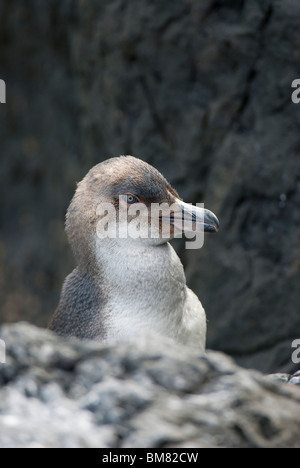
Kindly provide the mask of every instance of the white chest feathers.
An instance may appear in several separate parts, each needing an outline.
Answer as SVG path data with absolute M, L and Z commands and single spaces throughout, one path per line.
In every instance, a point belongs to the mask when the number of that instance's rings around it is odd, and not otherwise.
M 103 286 L 107 299 L 104 314 L 107 340 L 126 339 L 150 331 L 170 337 L 183 344 L 196 348 L 201 352 L 205 352 L 206 330 L 206 319 L 204 310 L 197 296 L 187 287 L 183 267 L 176 253 L 169 243 L 155 246 L 139 245 L 126 238 L 120 247 L 121 240 L 96 240 L 97 259 L 100 269 L 103 273 Z

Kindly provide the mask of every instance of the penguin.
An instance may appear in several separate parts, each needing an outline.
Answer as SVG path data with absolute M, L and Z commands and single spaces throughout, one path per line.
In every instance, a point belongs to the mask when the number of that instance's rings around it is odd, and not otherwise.
M 183 265 L 169 241 L 176 237 L 207 232 L 211 233 L 219 231 L 219 222 L 215 214 L 205 208 L 185 203 L 159 171 L 149 164 L 133 156 L 120 156 L 103 161 L 92 168 L 78 185 L 66 215 L 66 233 L 77 264 L 76 268 L 67 277 L 63 285 L 58 306 L 49 325 L 49 329 L 62 336 L 74 336 L 81 339 L 89 339 L 105 342 L 126 340 L 148 331 L 169 337 L 182 344 L 205 352 L 206 338 L 206 315 L 201 302 L 191 289 L 187 287 Z

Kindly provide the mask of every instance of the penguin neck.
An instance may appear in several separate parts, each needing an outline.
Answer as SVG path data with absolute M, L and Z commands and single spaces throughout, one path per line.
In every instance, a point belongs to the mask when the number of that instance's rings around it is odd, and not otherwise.
M 149 245 L 129 239 L 96 239 L 96 259 L 103 288 L 114 317 L 133 317 L 137 320 L 142 317 L 144 322 L 148 320 L 151 326 L 156 319 L 158 328 L 161 321 L 168 322 L 168 320 L 182 320 L 186 295 L 186 282 L 183 267 L 175 251 L 169 243 L 158 245 Z

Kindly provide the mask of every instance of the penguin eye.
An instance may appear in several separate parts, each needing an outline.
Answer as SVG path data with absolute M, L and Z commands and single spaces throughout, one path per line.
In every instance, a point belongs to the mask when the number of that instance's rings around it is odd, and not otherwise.
M 139 202 L 138 198 L 131 194 L 127 194 L 125 195 L 127 204 L 132 204 L 139 203 Z

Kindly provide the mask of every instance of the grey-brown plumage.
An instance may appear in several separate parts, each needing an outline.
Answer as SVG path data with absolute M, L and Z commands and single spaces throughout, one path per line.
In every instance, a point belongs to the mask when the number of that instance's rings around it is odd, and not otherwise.
M 205 345 L 206 326 L 205 313 L 199 300 L 186 285 L 183 267 L 177 255 L 168 242 L 176 233 L 177 225 L 185 213 L 192 218 L 190 206 L 181 201 L 177 193 L 157 170 L 145 162 L 131 156 L 123 156 L 105 161 L 92 168 L 79 184 L 69 207 L 66 218 L 66 232 L 77 262 L 77 268 L 67 277 L 63 286 L 58 307 L 48 328 L 61 335 L 100 340 L 123 339 L 141 332 L 152 330 L 204 351 Z M 170 238 L 161 238 L 165 222 L 163 217 L 158 224 L 159 238 L 99 238 L 96 227 L 99 220 L 98 206 L 104 203 L 112 203 L 118 213 L 121 208 L 129 210 L 129 196 L 148 209 L 152 203 L 176 204 L 177 210 L 171 222 L 169 218 Z M 202 229 L 211 232 L 218 230 L 218 220 L 210 211 L 197 209 L 203 216 Z M 147 229 L 150 225 L 148 214 L 142 221 Z M 119 228 L 123 227 L 121 219 L 118 223 Z
M 76 267 L 71 274 L 67 276 L 62 289 L 61 297 L 58 308 L 49 326 L 49 328 L 61 335 L 68 336 L 77 336 L 78 338 L 97 339 L 105 339 L 104 324 L 104 317 L 94 311 L 103 309 L 105 300 L 98 281 L 94 276 L 82 271 Z

